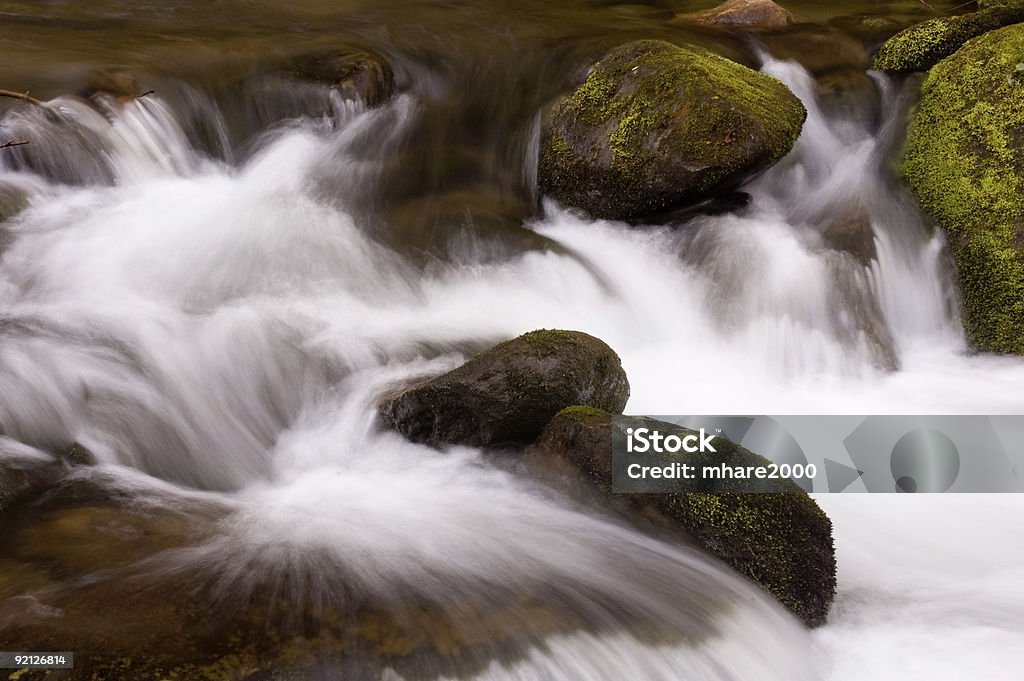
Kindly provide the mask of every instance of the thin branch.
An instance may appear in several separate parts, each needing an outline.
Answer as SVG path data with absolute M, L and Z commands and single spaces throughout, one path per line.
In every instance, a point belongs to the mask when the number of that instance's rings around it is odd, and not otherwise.
M 0 146 L 0 149 L 4 149 L 17 146 L 25 145 L 29 144 L 29 140 L 10 140 Z
M 148 90 L 135 96 L 135 99 L 139 99 L 144 98 L 155 93 L 155 89 L 150 89 Z
M 39 106 L 46 107 L 45 103 L 30 96 L 28 92 L 21 93 L 8 90 L 0 89 L 0 96 L 17 99 Z

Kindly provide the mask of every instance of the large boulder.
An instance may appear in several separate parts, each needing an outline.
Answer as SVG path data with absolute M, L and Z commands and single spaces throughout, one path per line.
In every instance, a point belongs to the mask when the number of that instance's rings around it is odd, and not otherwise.
M 945 231 L 956 265 L 962 297 L 965 327 L 972 342 L 983 351 L 1024 354 L 1024 201 L 1024 109 L 1020 105 L 1024 92 L 1024 25 L 1014 25 L 978 37 L 932 69 L 923 84 L 920 104 L 909 131 L 902 171 L 928 218 Z
M 730 481 L 736 491 L 721 491 L 723 481 L 716 481 L 716 492 L 704 491 L 709 483 L 697 480 L 688 493 L 616 495 L 647 519 L 657 514 L 686 531 L 699 545 L 765 589 L 808 626 L 818 626 L 825 622 L 836 588 L 836 568 L 831 521 L 810 497 L 791 481 L 757 481 L 757 485 L 772 484 L 772 492 L 744 493 L 738 490 L 750 489 L 744 481 Z M 601 490 L 612 495 L 612 415 L 596 409 L 572 406 L 556 415 L 545 429 L 534 449 L 542 455 L 568 461 Z M 716 454 L 673 455 L 673 460 L 697 465 L 724 462 L 730 465 L 767 465 L 767 460 L 721 437 L 715 437 Z M 691 432 L 674 425 L 636 417 L 637 424 L 656 428 L 664 433 L 684 435 Z
M 378 410 L 383 424 L 400 432 L 413 441 L 430 445 L 457 444 L 489 446 L 532 442 L 556 413 L 569 405 L 580 404 L 620 413 L 630 396 L 628 382 L 617 354 L 601 340 L 577 331 L 541 330 L 527 333 L 483 352 L 455 370 L 415 385 L 385 400 Z
M 754 27 L 759 28 L 775 28 L 794 23 L 794 15 L 771 0 L 727 0 L 723 4 L 707 10 L 677 15 L 675 20 L 709 25 Z
M 807 113 L 801 103 L 780 81 L 703 50 L 650 40 L 629 43 L 614 49 L 598 62 L 580 87 L 556 103 L 547 117 L 542 134 L 539 179 L 542 190 L 568 205 L 584 209 L 598 218 L 637 219 L 696 203 L 734 187 L 782 158 L 794 145 Z
M 880 48 L 875 57 L 873 64 L 874 69 L 889 72 L 904 73 L 927 70 L 943 59 L 953 54 L 970 39 L 1001 27 L 1024 21 L 1024 4 L 1007 4 L 994 5 L 976 12 L 958 16 L 935 18 L 909 27 L 887 40 Z

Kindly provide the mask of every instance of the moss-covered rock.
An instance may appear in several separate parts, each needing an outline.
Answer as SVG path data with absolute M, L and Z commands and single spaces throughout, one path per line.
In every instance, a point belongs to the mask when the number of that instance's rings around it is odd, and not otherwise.
M 932 19 L 910 27 L 893 36 L 881 46 L 874 59 L 873 68 L 877 70 L 900 73 L 926 71 L 941 60 L 953 54 L 970 39 L 1001 27 L 1024 21 L 1024 3 L 995 5 L 970 14 Z
M 727 0 L 723 4 L 707 10 L 677 15 L 675 20 L 680 21 L 722 26 L 741 26 L 763 28 L 770 28 L 784 26 L 795 22 L 792 13 L 771 0 Z
M 701 49 L 678 47 L 662 41 L 637 41 L 615 48 L 594 66 L 584 84 L 554 105 L 543 127 L 539 173 L 540 187 L 563 203 L 586 210 L 594 216 L 615 219 L 639 218 L 695 203 L 733 187 L 784 157 L 799 135 L 806 113 L 800 101 L 779 81 Z
M 379 408 L 380 421 L 416 442 L 432 445 L 461 444 L 484 446 L 532 442 L 558 411 L 570 405 L 583 404 L 614 412 L 622 412 L 629 395 L 628 381 L 617 354 L 601 340 L 578 331 L 541 330 L 530 332 L 485 351 L 454 370 L 411 387 L 386 400 Z
M 685 531 L 707 550 L 765 589 L 810 627 L 824 623 L 835 593 L 836 567 L 830 520 L 808 495 L 790 480 L 755 482 L 772 485 L 772 492 L 742 493 L 751 487 L 744 481 L 714 481 L 714 493 L 710 481 L 694 480 L 688 493 L 619 495 L 646 518 L 657 512 Z M 612 494 L 612 415 L 590 408 L 574 407 L 559 412 L 546 427 L 535 448 L 546 455 L 567 459 L 606 494 Z M 673 455 L 681 462 L 694 464 L 767 465 L 767 460 L 721 437 L 715 438 L 716 454 Z M 664 433 L 689 434 L 686 430 L 672 424 L 637 418 L 637 425 L 655 427 Z
M 1024 5 L 1024 0 L 978 0 L 977 4 L 980 9 L 987 9 L 996 7 L 1017 6 Z
M 1024 354 L 1024 201 L 1024 109 L 1021 105 L 1024 87 L 1024 24 L 993 31 L 968 43 L 958 53 L 934 66 L 923 85 L 920 103 L 908 135 L 903 171 L 924 212 L 946 233 L 956 263 L 962 297 L 965 326 L 971 341 L 983 351 Z

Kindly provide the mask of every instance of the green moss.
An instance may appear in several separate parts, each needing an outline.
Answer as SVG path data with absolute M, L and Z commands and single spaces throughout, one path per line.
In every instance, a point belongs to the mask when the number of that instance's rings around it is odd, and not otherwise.
M 1017 65 L 1024 62 L 1024 25 L 1005 27 L 969 42 L 958 53 L 935 66 L 924 83 L 919 107 L 909 133 L 902 171 L 928 217 L 946 232 L 956 264 L 962 294 L 966 330 L 972 341 L 982 350 L 1024 355 L 1024 202 L 1024 109 L 1018 104 L 1024 95 L 1024 82 L 1018 79 Z
M 678 47 L 667 42 L 648 40 L 620 45 L 596 64 L 584 83 L 553 107 L 542 145 L 540 171 L 542 187 L 567 204 L 583 207 L 596 215 L 611 218 L 661 211 L 681 201 L 702 199 L 715 190 L 775 162 L 788 153 L 801 130 L 806 113 L 801 103 L 780 81 L 701 49 Z
M 972 38 L 1007 25 L 1024 21 L 1024 6 L 999 6 L 965 15 L 932 19 L 907 28 L 891 38 L 882 45 L 875 58 L 873 68 L 877 70 L 902 73 L 927 70 L 944 58 L 951 55 Z
M 603 410 L 591 407 L 583 406 L 573 406 L 563 409 L 557 413 L 555 418 L 564 417 L 576 421 L 583 421 L 591 419 L 610 419 L 610 414 Z
M 708 549 L 746 577 L 759 584 L 810 626 L 822 624 L 835 590 L 834 560 L 831 554 L 831 523 L 822 510 L 804 493 L 728 494 L 692 493 L 665 495 L 659 505 L 662 511 L 680 523 Z
M 809 626 L 823 624 L 834 596 L 836 583 L 831 521 L 807 494 L 790 480 L 763 481 L 698 479 L 688 483 L 676 480 L 675 493 L 613 495 L 613 423 L 609 413 L 574 406 L 559 412 L 549 423 L 537 445 L 539 452 L 568 461 L 602 492 L 630 506 L 646 519 L 654 518 L 682 527 L 697 544 L 764 588 Z M 726 439 L 715 439 L 717 453 L 679 455 L 679 460 L 698 467 L 723 463 L 730 466 L 766 465 L 769 461 Z M 627 417 L 614 428 L 624 428 L 626 424 L 657 429 L 664 433 L 690 434 L 678 426 L 641 417 Z M 740 493 L 753 489 L 766 490 L 760 493 Z

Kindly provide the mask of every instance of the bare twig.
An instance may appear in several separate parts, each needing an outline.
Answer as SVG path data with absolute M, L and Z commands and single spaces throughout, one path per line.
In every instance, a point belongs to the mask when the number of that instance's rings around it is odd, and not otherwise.
M 0 146 L 0 149 L 30 144 L 28 140 L 10 140 Z
M 39 106 L 46 106 L 44 102 L 30 96 L 28 92 L 22 93 L 8 90 L 0 89 L 0 96 L 17 99 Z
M 155 89 L 150 89 L 148 90 L 135 96 L 135 99 L 139 99 L 144 98 L 155 93 Z

